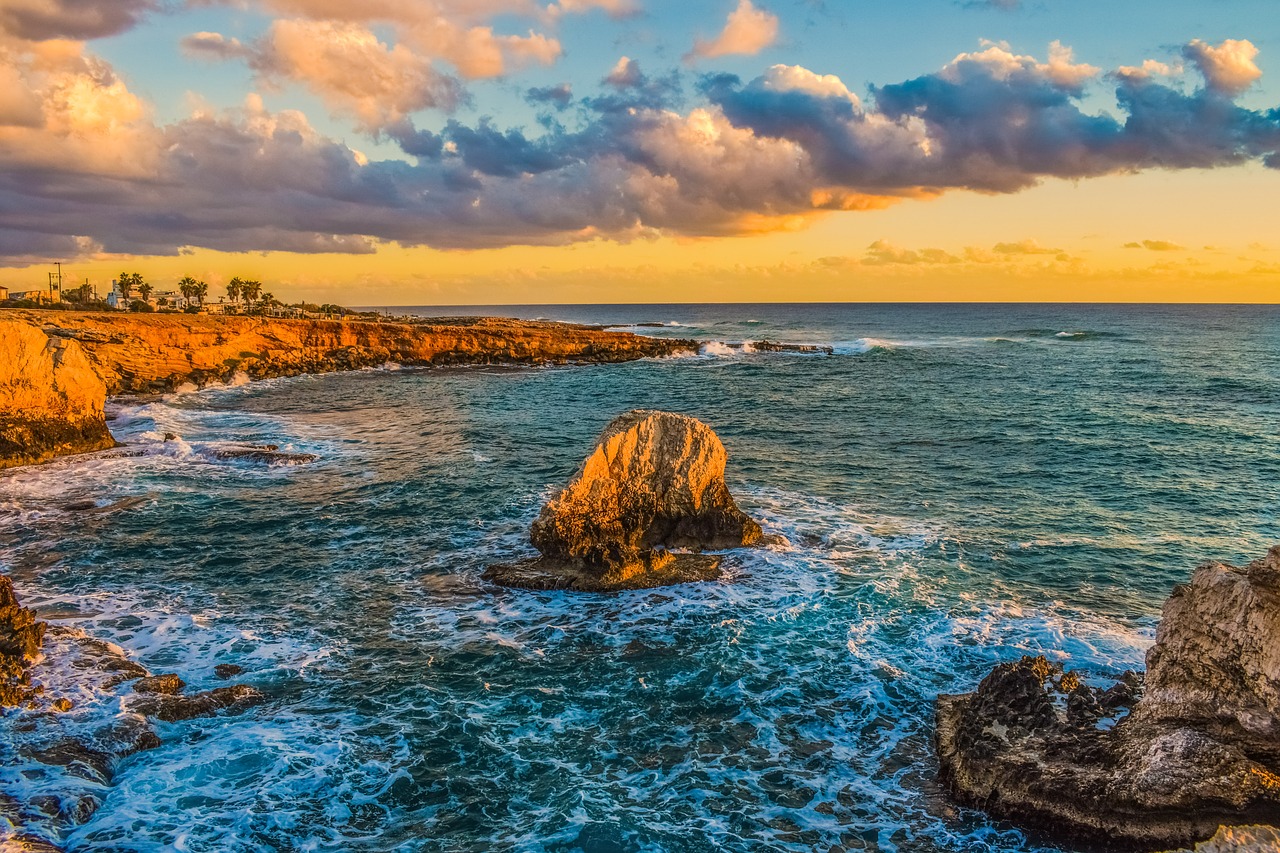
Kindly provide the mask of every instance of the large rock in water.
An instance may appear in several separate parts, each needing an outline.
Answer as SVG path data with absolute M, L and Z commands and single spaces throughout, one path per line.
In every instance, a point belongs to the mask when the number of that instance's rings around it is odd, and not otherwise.
M 33 695 L 28 668 L 40 654 L 47 626 L 45 622 L 36 620 L 33 611 L 20 605 L 9 577 L 0 574 L 0 708 L 17 706 Z
M 45 462 L 60 455 L 93 451 L 113 447 L 115 443 L 106 425 L 104 414 L 105 384 L 92 367 L 78 341 L 50 334 L 27 323 L 0 318 L 0 468 Z
M 1209 838 L 1224 824 L 1280 823 L 1280 692 L 1280 550 L 1280 545 L 1243 569 L 1220 563 L 1205 564 L 1166 601 L 1155 644 L 1148 653 L 1146 682 L 1133 673 L 1108 690 L 1087 685 L 1076 675 L 1037 657 L 998 666 L 972 694 L 938 697 L 937 742 L 943 779 L 957 800 L 1065 840 L 1099 843 L 1115 849 L 1158 849 L 1191 845 Z
M 531 528 L 531 542 L 544 556 L 539 559 L 489 568 L 486 578 L 505 585 L 544 589 L 568 588 L 607 592 L 717 577 L 720 557 L 698 553 L 675 553 L 668 549 L 715 550 L 760 544 L 765 538 L 759 525 L 738 508 L 724 481 L 726 449 L 711 428 L 694 418 L 667 412 L 638 410 L 626 413 L 609 424 L 571 482 L 545 506 Z

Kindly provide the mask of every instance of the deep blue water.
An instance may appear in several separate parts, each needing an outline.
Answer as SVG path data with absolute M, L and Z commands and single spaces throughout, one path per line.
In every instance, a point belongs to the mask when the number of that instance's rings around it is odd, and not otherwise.
M 114 407 L 116 436 L 147 451 L 137 459 L 80 458 L 0 475 L 0 567 L 47 616 L 116 642 L 154 671 L 179 671 L 196 689 L 215 685 L 213 664 L 239 662 L 272 701 L 240 716 L 160 726 L 164 746 L 128 759 L 111 788 L 75 782 L 101 802 L 87 822 L 38 825 L 72 851 L 832 851 L 1022 851 L 1045 844 L 948 803 L 938 788 L 931 743 L 933 698 L 972 688 L 995 662 L 1043 652 L 1100 679 L 1141 664 L 1165 595 L 1205 559 L 1248 562 L 1280 539 L 1280 310 L 1275 307 L 716 305 L 414 309 L 421 314 L 491 313 L 615 324 L 676 323 L 639 332 L 704 340 L 702 356 L 573 368 L 384 370 L 263 382 Z M 495 590 L 478 579 L 486 564 L 527 551 L 524 535 L 541 502 L 569 476 L 610 418 L 633 407 L 677 410 L 706 420 L 728 445 L 730 486 L 743 506 L 792 547 L 732 553 L 724 581 L 611 596 Z M 317 464 L 275 468 L 213 460 L 211 451 L 229 441 L 269 442 L 321 455 Z M 67 788 L 67 778 L 39 779 L 6 742 L 0 746 L 0 792 L 21 798 Z M 65 719 L 69 731 L 127 711 L 128 699 L 87 695 Z M 833 356 L 744 353 L 725 344 L 763 339 L 834 345 Z M 58 508 L 87 498 L 104 507 L 134 495 L 139 506 L 87 516 Z

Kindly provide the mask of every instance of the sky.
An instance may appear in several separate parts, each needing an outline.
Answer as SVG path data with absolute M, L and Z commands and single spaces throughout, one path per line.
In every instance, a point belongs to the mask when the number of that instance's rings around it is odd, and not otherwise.
M 1280 302 L 1280 69 L 1280 11 L 1271 0 L 425 0 L 0 0 L 0 285 L 37 288 L 60 260 L 69 286 L 86 280 L 105 291 L 121 271 L 139 271 L 162 290 L 187 274 L 206 281 L 215 295 L 233 275 L 259 279 L 277 298 L 361 305 L 809 301 L 977 301 Z

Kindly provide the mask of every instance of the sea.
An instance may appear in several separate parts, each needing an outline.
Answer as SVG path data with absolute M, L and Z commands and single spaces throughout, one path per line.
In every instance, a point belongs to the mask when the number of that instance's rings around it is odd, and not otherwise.
M 1042 654 L 1099 684 L 1143 665 L 1166 596 L 1203 561 L 1250 562 L 1280 540 L 1280 306 L 720 304 L 389 308 L 391 314 L 486 314 L 583 322 L 699 342 L 697 354 L 611 365 L 378 369 L 227 385 L 108 405 L 113 432 L 135 455 L 77 457 L 0 474 L 0 568 L 44 619 L 113 643 L 154 672 L 178 672 L 193 691 L 218 686 L 212 667 L 233 662 L 270 700 L 240 714 L 156 725 L 162 745 L 123 760 L 110 784 L 33 760 L 36 733 L 0 719 L 0 801 L 44 804 L 25 828 L 71 851 L 498 851 L 613 853 L 744 851 L 864 851 L 998 853 L 1071 849 L 950 802 L 939 782 L 933 741 L 935 697 L 972 690 L 996 663 Z M 728 446 L 728 484 L 742 507 L 790 544 L 728 552 L 721 580 L 611 595 L 501 589 L 480 580 L 487 565 L 532 553 L 526 534 L 542 503 L 569 478 L 610 419 L 633 408 L 673 410 L 705 420 Z M 57 725 L 68 738 L 128 713 L 128 691 L 85 687 Z M 217 450 L 245 442 L 318 455 L 314 463 L 276 466 L 218 458 Z M 831 346 L 831 354 L 755 351 L 759 340 Z

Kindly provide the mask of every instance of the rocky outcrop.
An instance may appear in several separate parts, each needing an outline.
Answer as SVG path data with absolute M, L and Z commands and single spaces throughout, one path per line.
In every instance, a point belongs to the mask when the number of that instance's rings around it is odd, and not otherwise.
M 0 468 L 44 462 L 57 456 L 109 448 L 115 444 L 106 424 L 103 410 L 106 388 L 77 341 L 46 334 L 42 329 L 25 322 L 0 318 Z
M 36 620 L 33 611 L 20 605 L 10 578 L 0 574 L 0 708 L 17 706 L 31 697 L 36 691 L 31 685 L 29 667 L 39 656 L 47 626 L 44 622 Z
M 1255 825 L 1253 826 L 1223 826 L 1209 840 L 1196 844 L 1194 848 L 1169 852 L 1172 853 L 1273 853 L 1280 850 L 1280 830 L 1270 826 Z
M 570 483 L 546 504 L 532 526 L 530 540 L 543 556 L 535 560 L 491 567 L 485 577 L 504 585 L 545 589 L 567 588 L 595 591 L 641 588 L 716 577 L 721 558 L 696 552 L 761 544 L 765 540 L 760 526 L 738 508 L 723 479 L 727 456 L 722 442 L 706 424 L 688 416 L 656 411 L 631 411 L 610 423 Z
M 1131 673 L 1107 690 L 1038 657 L 1000 665 L 971 694 L 938 697 L 937 742 L 943 780 L 958 800 L 1062 839 L 1096 843 L 1123 849 L 1153 849 L 1190 845 L 1213 836 L 1221 824 L 1280 822 L 1280 735 L 1275 718 L 1280 677 L 1280 549 L 1243 568 L 1213 562 L 1197 569 L 1188 585 L 1177 588 L 1166 603 L 1145 679 Z

